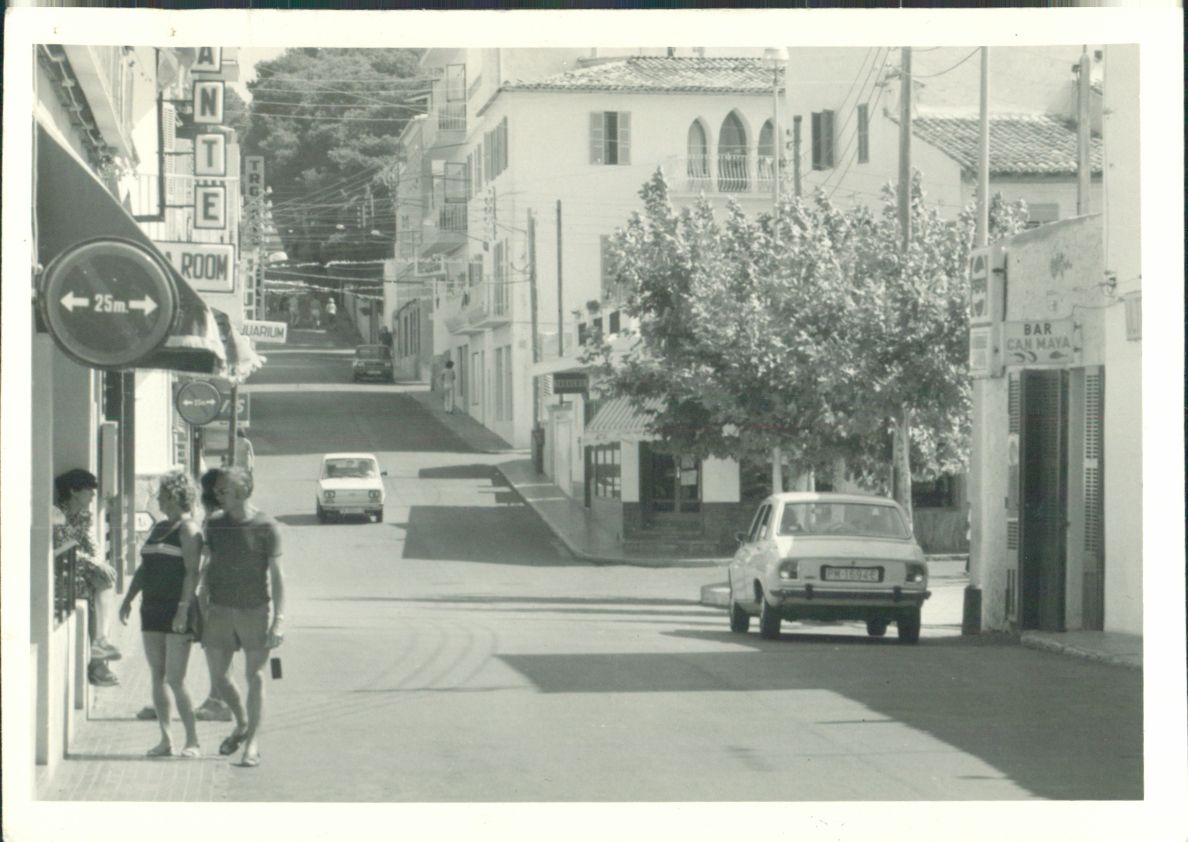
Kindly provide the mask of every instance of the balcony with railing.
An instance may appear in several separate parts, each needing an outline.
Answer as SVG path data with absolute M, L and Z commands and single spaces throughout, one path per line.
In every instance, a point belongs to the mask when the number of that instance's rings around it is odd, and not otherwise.
M 511 304 L 508 284 L 502 281 L 482 281 L 469 290 L 470 302 L 465 312 L 468 327 L 485 329 L 509 323 L 511 316 Z
M 434 147 L 442 148 L 445 153 L 453 154 L 455 145 L 464 142 L 467 125 L 466 101 L 450 101 L 445 98 L 444 91 L 440 94 L 435 89 L 423 130 L 425 149 L 432 151 Z M 433 157 L 449 157 L 440 154 Z
M 464 201 L 446 201 L 433 208 L 426 217 L 422 239 L 421 254 L 429 256 L 453 251 L 466 244 L 468 229 L 468 203 Z
M 97 125 L 110 146 L 115 147 L 122 155 L 131 156 L 135 153 L 131 138 L 132 124 L 132 97 L 133 75 L 127 49 L 119 46 L 70 45 L 62 47 Z
M 771 196 L 774 179 L 774 160 L 771 156 L 742 153 L 724 153 L 716 155 L 695 155 L 669 158 L 661 164 L 673 194 L 695 195 L 702 193 L 709 195 L 744 195 Z M 785 172 L 781 171 L 781 182 L 787 184 L 790 180 Z

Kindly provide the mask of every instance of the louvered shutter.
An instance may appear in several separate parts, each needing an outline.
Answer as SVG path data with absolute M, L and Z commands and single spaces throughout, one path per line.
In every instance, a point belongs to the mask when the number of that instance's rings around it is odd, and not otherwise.
M 603 112 L 591 112 L 590 117 L 590 164 L 604 164 L 605 154 L 604 121 Z
M 176 148 L 176 120 L 175 107 L 168 103 L 163 103 L 161 107 L 161 114 L 163 145 L 164 154 L 163 159 L 163 170 L 159 176 L 165 180 L 165 205 L 182 205 L 184 197 L 180 193 L 179 180 L 173 177 L 176 171 L 176 156 L 171 154 Z
M 821 141 L 822 127 L 822 116 L 820 112 L 813 112 L 811 115 L 811 165 L 813 169 L 822 169 L 822 164 L 821 151 L 822 145 Z
M 1083 547 L 1084 571 L 1082 620 L 1083 628 L 1089 630 L 1102 630 L 1104 626 L 1104 546 L 1103 507 L 1103 426 L 1104 368 L 1099 366 L 1087 368 L 1085 374 L 1083 476 L 1082 475 L 1084 512 Z
M 617 137 L 618 145 L 618 158 L 617 163 L 623 165 L 628 165 L 631 163 L 630 158 L 630 145 L 631 133 L 630 112 L 618 112 L 618 133 Z
M 501 142 L 500 146 L 501 152 L 501 160 L 500 171 L 504 170 L 508 167 L 509 154 L 508 122 L 506 116 L 501 123 Z
M 1006 602 L 1006 619 L 1011 625 L 1018 622 L 1018 603 L 1020 539 L 1019 501 L 1020 495 L 1020 474 L 1021 388 L 1020 373 L 1013 372 L 1008 374 L 1008 451 L 1006 513 L 1006 569 L 1007 579 Z
M 822 129 L 821 134 L 821 159 L 823 168 L 830 168 L 834 166 L 834 151 L 835 147 L 834 128 L 834 112 L 826 109 L 821 116 Z

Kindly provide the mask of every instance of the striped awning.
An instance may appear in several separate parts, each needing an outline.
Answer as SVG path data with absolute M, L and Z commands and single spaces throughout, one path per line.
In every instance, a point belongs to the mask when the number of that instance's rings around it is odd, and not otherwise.
M 591 422 L 586 426 L 583 438 L 586 444 L 606 443 L 618 441 L 650 441 L 656 438 L 649 430 L 650 416 L 647 410 L 659 411 L 663 406 L 661 401 L 654 399 L 645 401 L 642 409 L 636 409 L 628 397 L 615 397 L 607 400 L 600 406 Z

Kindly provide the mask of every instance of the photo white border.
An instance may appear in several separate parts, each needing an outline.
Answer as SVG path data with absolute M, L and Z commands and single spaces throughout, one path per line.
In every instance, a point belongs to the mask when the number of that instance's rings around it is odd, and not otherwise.
M 4 458 L 0 463 L 3 482 L 3 593 L 27 593 L 30 468 L 26 457 L 30 432 L 28 271 L 32 261 L 29 230 L 33 56 L 29 46 L 39 43 L 130 44 L 164 46 L 516 46 L 763 45 L 778 39 L 783 45 L 1027 45 L 1137 43 L 1141 45 L 1142 261 L 1151 270 L 1144 294 L 1144 371 L 1143 394 L 1145 569 L 1144 699 L 1146 794 L 1144 802 L 954 802 L 608 805 L 382 805 L 80 804 L 30 801 L 28 606 L 6 598 L 3 606 L 4 834 L 14 839 L 125 839 L 148 832 L 172 839 L 246 839 L 246 831 L 291 840 L 376 836 L 605 839 L 608 835 L 720 840 L 725 834 L 759 832 L 804 839 L 1025 839 L 1074 837 L 1081 840 L 1184 839 L 1185 758 L 1183 420 L 1183 194 L 1181 11 L 1175 7 L 1117 9 L 569 11 L 413 12 L 54 9 L 8 8 L 5 23 L 2 413 Z

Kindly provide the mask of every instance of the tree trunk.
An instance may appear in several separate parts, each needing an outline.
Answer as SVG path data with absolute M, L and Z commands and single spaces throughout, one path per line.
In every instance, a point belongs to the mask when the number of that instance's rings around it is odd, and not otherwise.
M 903 406 L 895 426 L 894 461 L 894 469 L 895 482 L 894 497 L 903 507 L 908 517 L 909 524 L 913 524 L 913 514 L 911 494 L 910 445 L 911 410 Z
M 782 450 L 778 447 L 774 447 L 771 452 L 772 466 L 772 494 L 782 493 L 784 489 L 783 485 L 782 464 Z

